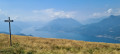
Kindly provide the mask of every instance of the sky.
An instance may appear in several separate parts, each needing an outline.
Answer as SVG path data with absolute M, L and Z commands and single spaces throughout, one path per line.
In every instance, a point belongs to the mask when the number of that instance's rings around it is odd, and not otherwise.
M 8 16 L 17 21 L 28 22 L 33 22 L 38 21 L 43 22 L 47 22 L 54 19 L 59 18 L 72 18 L 77 20 L 81 22 L 89 19 L 99 18 L 108 16 L 113 15 L 120 15 L 120 0 L 0 0 L 0 20 L 8 19 L 7 18 Z

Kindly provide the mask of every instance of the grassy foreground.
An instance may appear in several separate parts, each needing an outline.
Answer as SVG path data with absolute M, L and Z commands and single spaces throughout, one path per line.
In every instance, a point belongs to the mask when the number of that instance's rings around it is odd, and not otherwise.
M 0 34 L 0 54 L 120 54 L 120 44 L 103 43 L 92 42 L 78 41 L 74 40 L 60 39 L 44 38 L 33 37 L 27 36 L 23 36 L 13 35 L 12 37 L 13 45 L 11 48 L 9 45 L 9 35 L 5 34 Z

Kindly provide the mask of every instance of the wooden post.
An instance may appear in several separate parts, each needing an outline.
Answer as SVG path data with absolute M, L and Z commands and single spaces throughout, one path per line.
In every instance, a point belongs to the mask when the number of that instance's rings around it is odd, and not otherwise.
M 12 46 L 12 42 L 11 35 L 11 26 L 10 22 L 12 22 L 14 21 L 9 19 L 11 18 L 9 16 L 8 18 L 9 20 L 5 20 L 5 22 L 9 22 L 9 27 L 10 39 L 10 46 Z

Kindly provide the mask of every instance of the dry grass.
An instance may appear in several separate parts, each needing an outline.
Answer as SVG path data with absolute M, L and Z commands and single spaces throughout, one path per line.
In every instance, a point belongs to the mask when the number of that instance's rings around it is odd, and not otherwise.
M 91 42 L 79 41 L 73 40 L 61 39 L 45 38 L 40 38 L 36 37 L 26 36 L 12 35 L 13 46 L 11 48 L 9 45 L 9 35 L 5 34 L 0 34 L 0 54 L 120 54 L 120 44 L 103 43 Z

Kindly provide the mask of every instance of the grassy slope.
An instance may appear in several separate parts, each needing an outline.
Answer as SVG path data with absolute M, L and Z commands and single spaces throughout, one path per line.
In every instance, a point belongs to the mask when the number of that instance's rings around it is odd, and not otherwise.
M 60 39 L 44 38 L 33 37 L 27 36 L 23 36 L 13 35 L 12 37 L 13 45 L 11 48 L 9 45 L 9 35 L 5 34 L 0 34 L 0 54 L 21 54 L 19 53 L 24 54 L 120 54 L 120 44 L 103 43 L 92 42 L 78 41 L 74 40 Z

